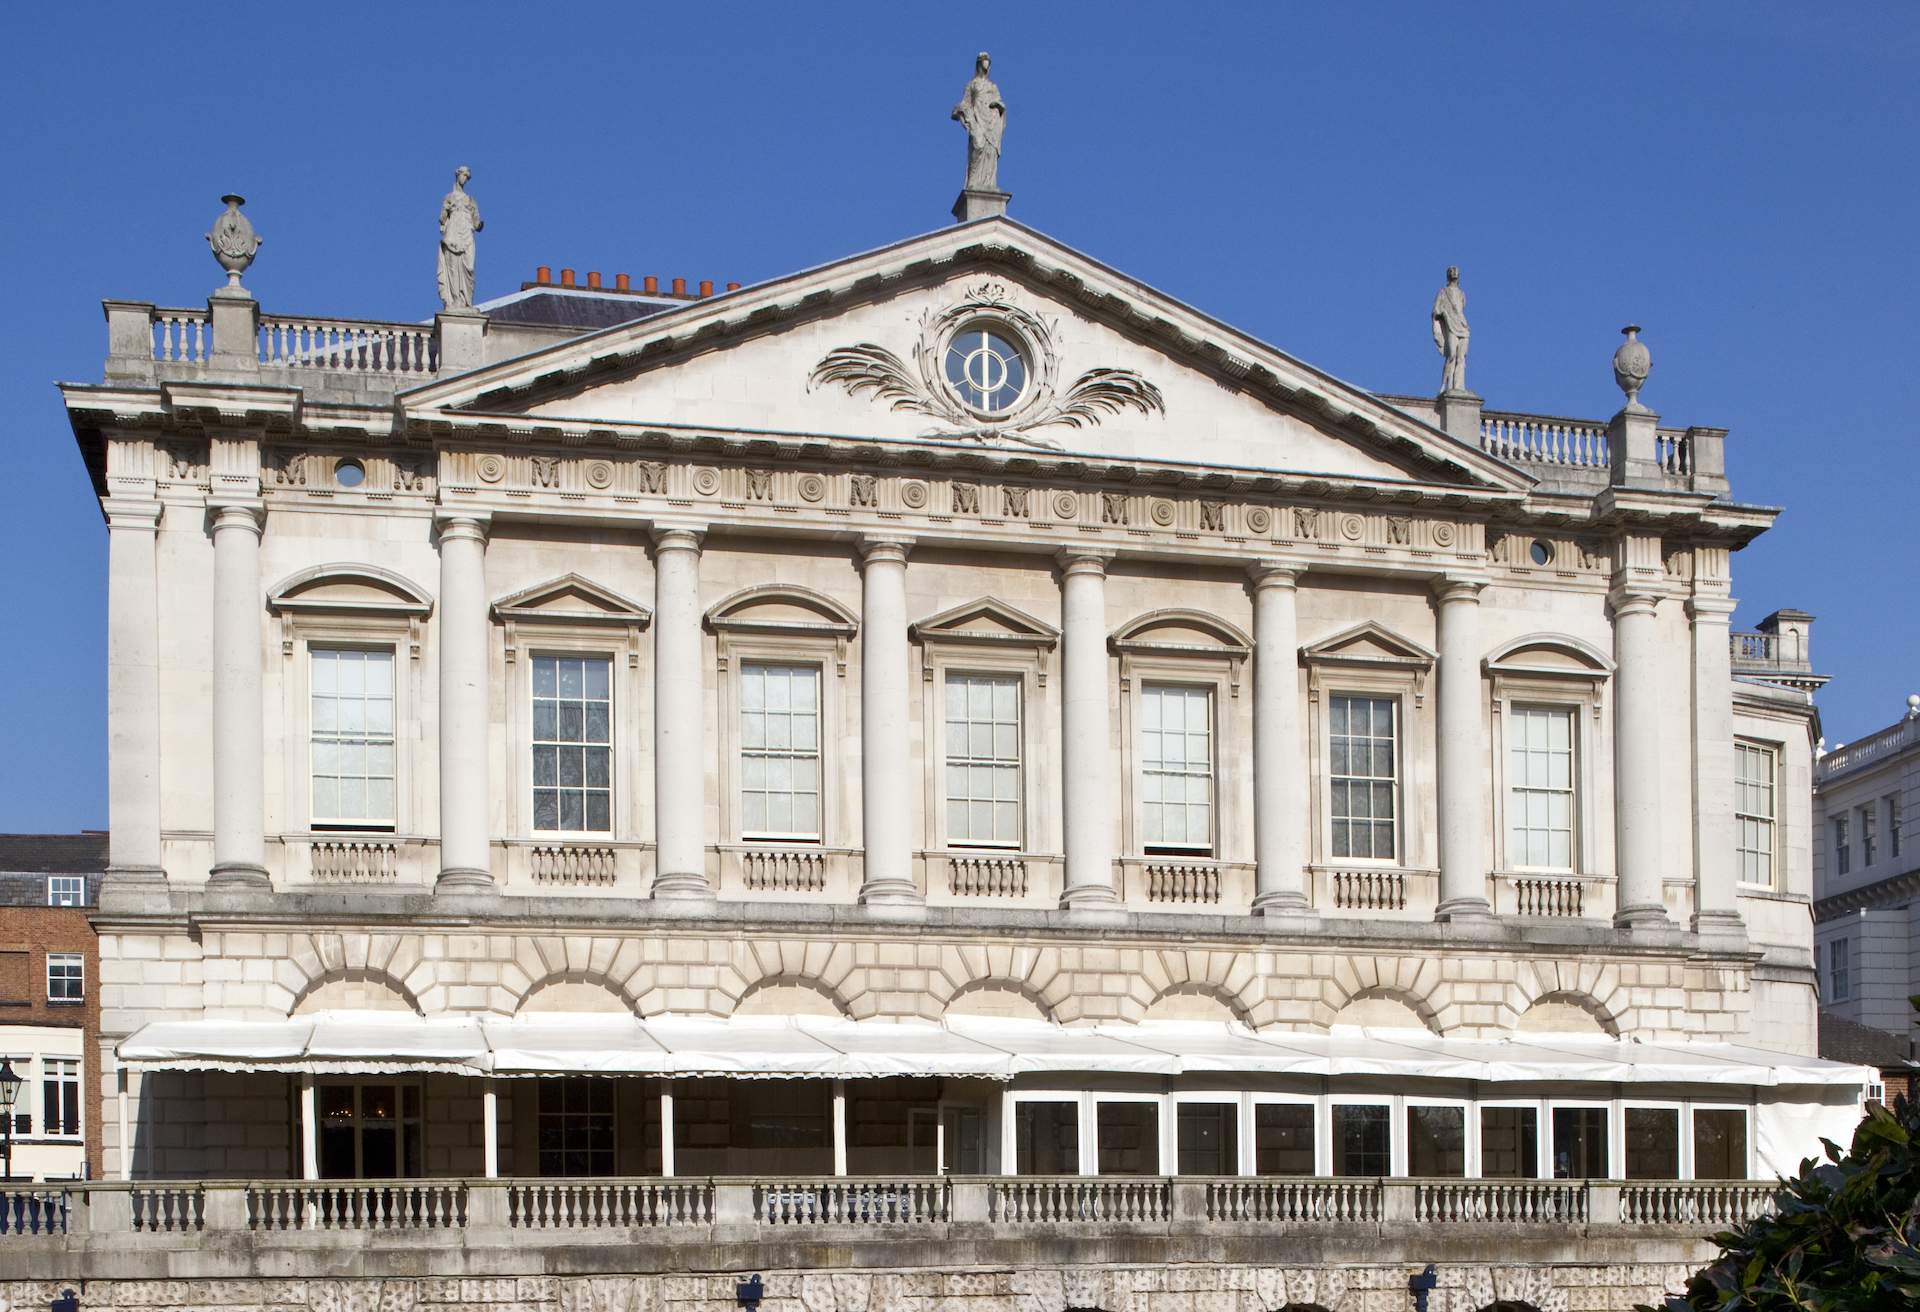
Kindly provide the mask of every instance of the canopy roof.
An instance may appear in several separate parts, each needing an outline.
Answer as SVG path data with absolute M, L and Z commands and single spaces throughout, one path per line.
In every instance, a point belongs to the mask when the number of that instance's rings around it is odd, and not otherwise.
M 1337 1028 L 1330 1033 L 1255 1032 L 1238 1025 L 1174 1022 L 1066 1028 L 1034 1020 L 957 1018 L 938 1025 L 808 1017 L 640 1018 L 605 1014 L 426 1018 L 391 1012 L 334 1012 L 270 1022 L 207 1020 L 151 1023 L 120 1043 L 116 1053 L 130 1066 L 152 1070 L 286 1071 L 331 1074 L 438 1072 L 509 1077 L 564 1074 L 755 1078 L 872 1078 L 888 1076 L 970 1076 L 1002 1080 L 1047 1073 L 1375 1076 L 1471 1080 L 1495 1083 L 1581 1082 L 1793 1086 L 1859 1086 L 1877 1077 L 1867 1068 L 1725 1043 L 1647 1043 L 1581 1035 L 1532 1034 L 1500 1039 L 1451 1039 L 1420 1032 Z

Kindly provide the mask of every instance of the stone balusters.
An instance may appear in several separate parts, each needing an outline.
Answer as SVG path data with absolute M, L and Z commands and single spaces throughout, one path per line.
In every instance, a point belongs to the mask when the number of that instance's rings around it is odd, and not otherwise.
M 655 800 L 656 856 L 652 896 L 657 899 L 710 899 L 715 895 L 706 875 L 705 808 L 704 687 L 701 666 L 702 639 L 699 576 L 701 552 L 701 530 L 696 526 L 656 525 L 654 641 L 655 710 Z
M 158 599 L 156 536 L 163 509 L 158 502 L 111 497 L 104 503 L 109 526 L 109 630 L 108 634 L 109 758 L 109 877 L 117 881 L 148 882 L 165 880 L 161 850 L 160 793 L 161 722 L 160 715 Z
M 1113 876 L 1115 849 L 1111 803 L 1114 787 L 1110 722 L 1105 579 L 1110 552 L 1067 551 L 1060 556 L 1063 579 L 1063 717 L 1062 785 L 1065 840 L 1065 885 L 1061 904 L 1069 910 L 1097 913 L 1120 909 Z
M 1254 656 L 1253 770 L 1256 877 L 1255 913 L 1270 917 L 1311 918 L 1312 914 L 1304 864 L 1307 784 L 1302 748 L 1296 586 L 1303 567 L 1262 561 L 1253 567 L 1255 649 Z
M 862 543 L 863 593 L 860 639 L 861 644 L 864 876 L 858 899 L 864 904 L 918 904 L 923 901 L 912 872 L 911 792 L 913 776 L 909 716 L 910 657 L 906 613 L 906 562 L 910 544 L 902 540 L 872 539 Z
M 440 863 L 437 890 L 480 893 L 492 890 L 489 785 L 488 609 L 485 576 L 485 550 L 489 516 L 466 512 L 444 516 L 438 524 L 441 573 L 438 630 L 439 653 Z
M 1437 742 L 1440 896 L 1435 918 L 1445 920 L 1485 917 L 1492 913 L 1487 894 L 1486 831 L 1489 793 L 1488 762 L 1482 692 L 1480 594 L 1487 580 L 1476 576 L 1447 575 L 1437 583 Z
M 249 499 L 215 503 L 212 509 L 214 576 L 212 621 L 214 845 L 210 884 L 220 887 L 266 887 L 271 884 L 264 862 L 264 744 L 262 714 L 262 598 L 259 556 L 265 511 L 260 501 Z

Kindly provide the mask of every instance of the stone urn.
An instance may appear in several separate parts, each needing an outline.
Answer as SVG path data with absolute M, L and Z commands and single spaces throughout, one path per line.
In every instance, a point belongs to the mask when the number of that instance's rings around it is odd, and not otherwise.
M 1627 325 L 1622 331 L 1626 339 L 1617 349 L 1612 358 L 1613 373 L 1617 384 L 1625 393 L 1629 410 L 1639 410 L 1638 394 L 1649 375 L 1651 363 L 1649 349 L 1638 339 L 1639 325 Z
M 221 197 L 227 208 L 216 220 L 211 231 L 206 236 L 216 260 L 227 272 L 229 293 L 239 293 L 241 276 L 254 260 L 262 240 L 240 208 L 245 203 L 243 197 L 232 193 Z

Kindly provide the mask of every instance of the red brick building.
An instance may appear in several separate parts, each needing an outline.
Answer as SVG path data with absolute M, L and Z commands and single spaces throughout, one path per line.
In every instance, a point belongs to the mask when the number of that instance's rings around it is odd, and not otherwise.
M 55 835 L 0 835 L 0 1053 L 23 1082 L 11 1113 L 11 1180 L 46 1180 L 100 1176 L 102 1136 L 93 1111 L 103 1105 L 98 1040 L 99 1016 L 97 939 L 89 919 L 108 854 L 104 832 Z

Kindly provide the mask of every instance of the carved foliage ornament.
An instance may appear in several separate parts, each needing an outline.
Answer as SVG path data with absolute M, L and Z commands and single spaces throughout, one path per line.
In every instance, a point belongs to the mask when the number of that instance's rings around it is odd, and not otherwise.
M 892 410 L 926 414 L 951 433 L 935 429 L 929 436 L 964 436 L 985 442 L 1002 441 L 1053 448 L 1059 444 L 1025 431 L 1057 425 L 1088 427 L 1129 408 L 1145 415 L 1166 413 L 1160 389 L 1133 371 L 1110 368 L 1089 369 L 1063 388 L 1059 382 L 1059 358 L 1051 325 L 1011 302 L 1004 284 L 986 282 L 967 288 L 959 300 L 942 311 L 923 313 L 912 366 L 884 346 L 866 341 L 831 351 L 813 368 L 808 387 L 839 383 L 851 396 L 869 392 Z M 947 377 L 948 356 L 958 336 L 976 331 L 987 332 L 1015 346 L 1028 377 L 1006 408 L 989 412 L 970 405 Z

